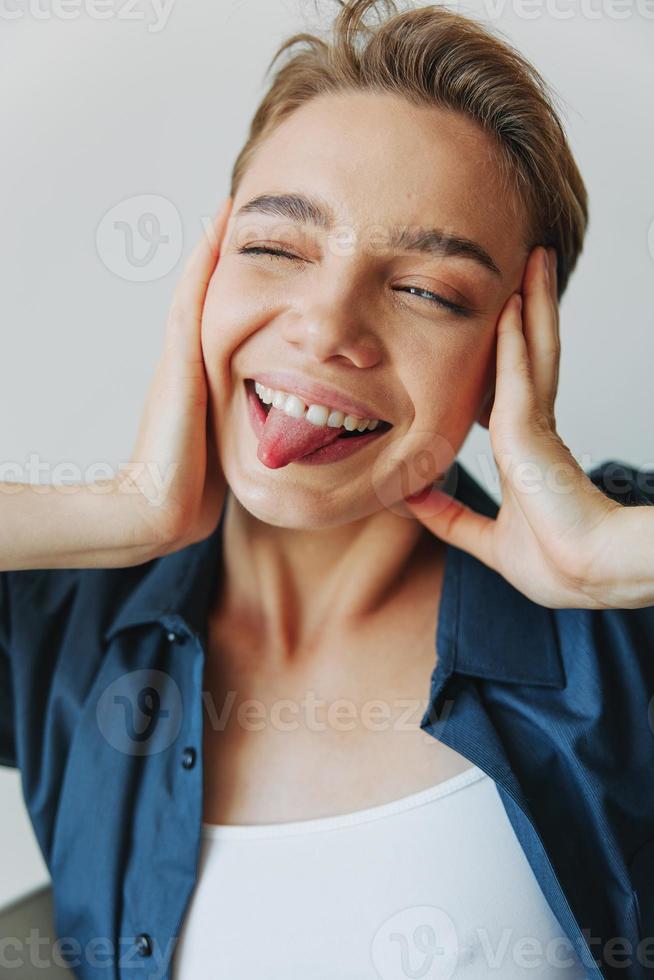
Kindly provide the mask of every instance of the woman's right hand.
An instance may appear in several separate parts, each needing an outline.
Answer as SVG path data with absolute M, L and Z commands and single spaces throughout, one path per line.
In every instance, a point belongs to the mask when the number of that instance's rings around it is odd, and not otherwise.
M 207 288 L 217 265 L 233 201 L 228 197 L 189 257 L 175 292 L 167 320 L 163 350 L 149 388 L 134 448 L 129 462 L 119 470 L 116 480 L 116 493 L 132 495 L 141 515 L 143 539 L 152 543 L 159 555 L 174 551 L 209 536 L 219 520 L 226 490 L 226 485 L 218 457 L 215 432 L 211 413 L 201 341 L 201 325 Z

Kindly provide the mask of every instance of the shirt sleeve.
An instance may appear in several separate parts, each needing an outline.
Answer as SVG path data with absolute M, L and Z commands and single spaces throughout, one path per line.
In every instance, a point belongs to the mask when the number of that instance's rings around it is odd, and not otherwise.
M 10 635 L 9 584 L 7 571 L 1 571 L 0 576 L 0 765 L 16 768 L 17 764 L 14 729 L 14 703 L 10 656 Z
M 587 473 L 588 477 L 606 495 L 626 506 L 654 505 L 654 470 L 639 469 L 626 462 L 610 459 L 599 464 Z

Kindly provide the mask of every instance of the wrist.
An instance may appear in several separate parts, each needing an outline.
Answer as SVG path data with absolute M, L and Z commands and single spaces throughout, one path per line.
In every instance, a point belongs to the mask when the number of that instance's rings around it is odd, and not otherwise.
M 111 488 L 105 510 L 113 512 L 108 517 L 119 534 L 118 546 L 129 557 L 143 555 L 141 562 L 162 556 L 176 549 L 177 533 L 176 521 L 172 519 L 169 502 L 150 484 L 146 484 L 125 468 L 121 468 L 116 477 L 110 481 Z
M 654 506 L 640 505 L 621 505 L 611 514 L 606 552 L 602 564 L 606 571 L 603 581 L 594 585 L 592 590 L 605 608 L 639 608 L 654 605 Z

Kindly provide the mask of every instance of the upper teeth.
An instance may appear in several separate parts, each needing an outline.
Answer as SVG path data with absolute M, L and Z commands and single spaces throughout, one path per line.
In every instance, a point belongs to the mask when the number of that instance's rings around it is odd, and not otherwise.
M 374 430 L 379 423 L 378 419 L 362 419 L 322 405 L 314 404 L 307 405 L 296 395 L 266 387 L 259 382 L 255 382 L 255 390 L 260 399 L 266 404 L 271 404 L 293 418 L 304 418 L 316 426 L 343 427 L 349 431 L 355 431 Z

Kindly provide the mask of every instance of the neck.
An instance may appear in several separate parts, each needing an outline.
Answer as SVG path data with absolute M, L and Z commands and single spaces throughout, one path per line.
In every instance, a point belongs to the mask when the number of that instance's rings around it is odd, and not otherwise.
M 436 586 L 444 563 L 445 545 L 427 532 L 417 520 L 399 516 L 386 509 L 363 519 L 333 529 L 299 530 L 269 525 L 252 516 L 230 492 L 226 505 L 223 530 L 223 571 L 217 615 L 235 624 L 242 624 L 246 634 L 265 639 L 265 649 L 283 660 L 297 659 L 317 650 L 322 642 L 366 627 L 408 596 L 417 597 L 418 592 L 437 603 Z

